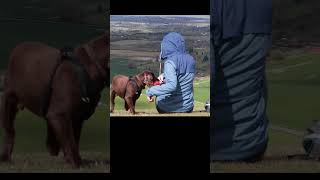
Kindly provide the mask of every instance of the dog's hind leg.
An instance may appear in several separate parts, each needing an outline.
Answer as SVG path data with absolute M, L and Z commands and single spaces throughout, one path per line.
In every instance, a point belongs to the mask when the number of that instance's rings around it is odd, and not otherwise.
M 4 137 L 2 149 L 2 152 L 0 156 L 0 161 L 10 161 L 11 159 L 11 155 L 13 150 L 15 134 L 14 123 L 15 117 L 18 110 L 17 105 L 17 99 L 14 93 L 9 91 L 5 91 L 1 99 L 0 119 L 1 123 L 1 127 L 3 128 L 4 132 Z
M 136 104 L 136 100 L 138 99 L 133 99 L 133 106 L 134 108 Z
M 66 113 L 62 112 L 49 112 L 48 115 L 48 122 L 52 129 L 56 137 L 60 144 L 64 154 L 65 159 L 68 163 L 72 164 L 73 167 L 78 168 L 80 167 L 81 163 L 81 158 L 79 153 L 79 149 L 77 149 L 77 146 L 75 141 L 73 127 L 72 128 L 73 124 L 71 117 L 71 116 Z
M 111 95 L 110 99 L 111 103 L 110 102 L 111 107 L 110 112 L 113 113 L 114 111 L 115 102 L 116 92 L 113 90 L 111 90 L 111 94 L 110 97 Z
M 132 114 L 135 114 L 135 107 L 132 99 L 134 98 L 130 97 L 125 97 L 126 104 L 128 105 L 129 109 Z
M 125 102 L 125 106 L 124 107 L 127 112 L 129 109 L 129 107 L 126 101 L 123 102 Z
M 75 141 L 77 148 L 78 149 L 79 149 L 79 145 L 80 141 L 81 132 L 83 124 L 83 121 L 81 120 L 75 119 L 77 120 L 73 120 L 73 129 L 74 133 Z
M 48 121 L 47 124 L 47 138 L 46 142 L 47 148 L 50 154 L 50 155 L 55 156 L 57 156 L 59 153 L 60 149 L 60 145 L 53 130 L 53 129 L 49 123 Z

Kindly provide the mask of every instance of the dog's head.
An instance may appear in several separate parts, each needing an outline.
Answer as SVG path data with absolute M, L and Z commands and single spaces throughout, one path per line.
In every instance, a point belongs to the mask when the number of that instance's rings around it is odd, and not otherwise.
M 109 48 L 109 31 L 104 32 L 101 36 L 97 37 L 82 45 L 75 49 L 75 54 L 77 58 L 82 59 L 82 63 L 84 63 L 92 79 L 99 79 L 103 80 L 105 84 L 109 84 L 107 82 L 109 79 L 107 71 L 109 68 L 109 61 L 110 57 Z M 67 50 L 62 51 L 63 52 Z
M 144 71 L 143 74 L 143 79 L 144 85 L 145 83 L 148 87 L 153 86 L 157 83 L 156 82 L 160 81 L 159 80 L 154 74 L 153 72 L 149 71 Z

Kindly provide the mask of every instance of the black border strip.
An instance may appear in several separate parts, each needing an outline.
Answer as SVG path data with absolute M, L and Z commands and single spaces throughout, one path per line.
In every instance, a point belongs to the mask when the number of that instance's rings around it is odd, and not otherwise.
M 111 11 L 111 15 L 210 15 L 210 0 L 184 0 L 186 1 L 180 0 L 157 0 L 159 1 L 151 0 L 111 0 L 110 3 Z

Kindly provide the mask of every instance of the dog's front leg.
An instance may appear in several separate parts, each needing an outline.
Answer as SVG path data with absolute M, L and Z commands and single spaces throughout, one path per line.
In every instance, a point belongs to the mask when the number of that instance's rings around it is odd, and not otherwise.
M 125 96 L 125 100 L 129 108 L 130 112 L 130 113 L 135 114 L 136 113 L 135 110 L 133 99 L 133 97 L 131 97 L 127 96 L 126 98 Z
M 5 93 L 2 97 L 1 101 L 0 118 L 1 126 L 3 129 L 3 141 L 2 152 L 0 156 L 0 162 L 6 162 L 11 160 L 11 157 L 13 150 L 15 135 L 15 130 L 14 121 L 18 110 L 17 107 L 17 103 L 16 98 L 10 95 L 8 94 L 10 93 Z

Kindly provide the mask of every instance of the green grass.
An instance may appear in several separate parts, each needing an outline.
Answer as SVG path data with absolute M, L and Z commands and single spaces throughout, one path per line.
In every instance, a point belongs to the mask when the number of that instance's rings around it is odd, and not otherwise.
M 280 173 L 296 173 L 319 172 L 320 168 L 320 163 L 316 161 L 296 160 L 289 160 L 286 158 L 288 155 L 297 154 L 303 153 L 301 142 L 301 138 L 297 137 L 297 136 L 281 132 L 270 130 L 269 135 L 270 139 L 268 147 L 264 160 L 260 162 L 254 163 L 211 163 L 210 168 L 211 172 L 218 173 Z
M 320 119 L 320 112 L 317 107 L 320 107 L 320 101 L 318 100 L 320 97 L 320 70 L 319 72 L 320 63 L 319 59 L 320 55 L 306 52 L 302 54 L 298 54 L 288 57 L 280 63 L 276 64 L 269 64 L 267 68 L 269 96 L 268 105 L 268 113 L 271 123 L 281 125 L 300 130 L 303 130 L 310 125 L 313 119 Z
M 87 163 L 78 169 L 74 169 L 68 164 L 64 162 L 62 155 L 58 157 L 52 157 L 47 154 L 43 153 L 26 153 L 14 154 L 13 157 L 14 161 L 10 163 L 4 163 L 0 164 L 0 172 L 13 173 L 45 173 L 43 172 L 50 173 L 106 173 L 110 172 L 110 167 L 109 156 L 106 160 L 106 154 L 99 152 L 82 152 L 82 157 Z
M 210 79 L 208 78 L 201 80 L 195 80 L 194 83 L 194 99 L 198 102 L 205 103 L 210 97 Z

